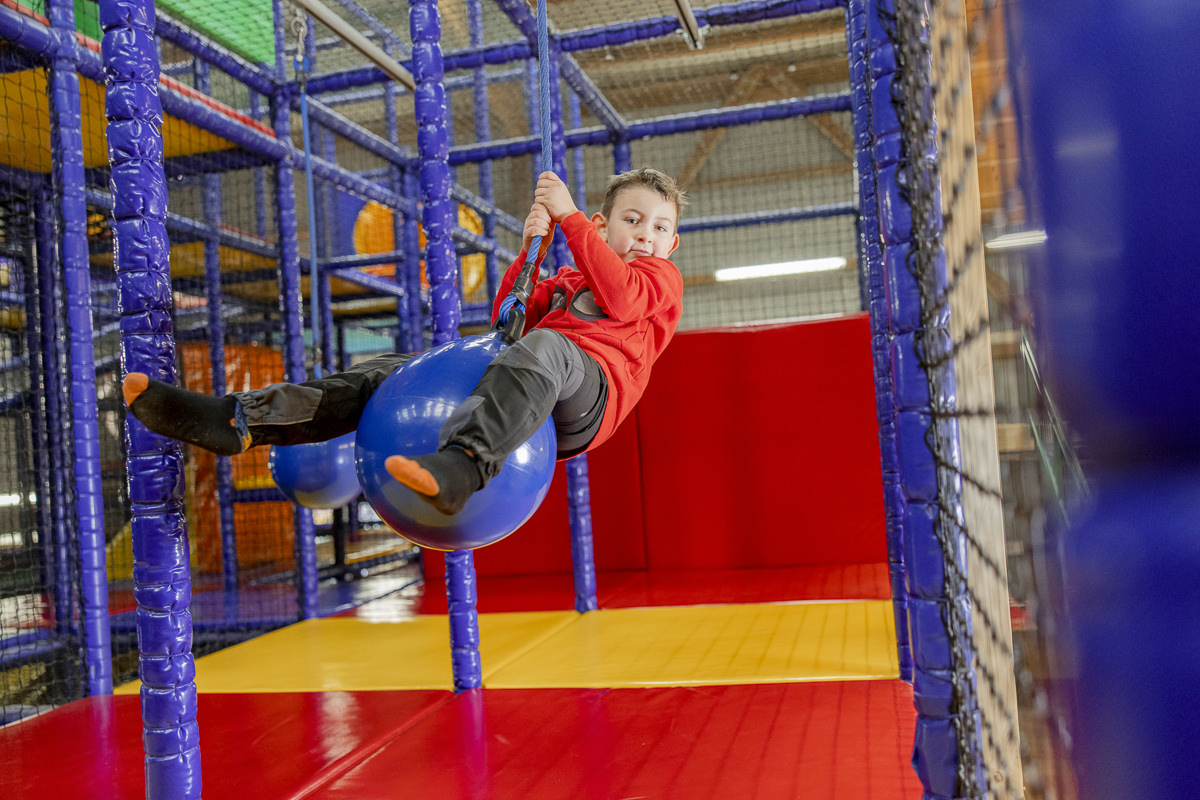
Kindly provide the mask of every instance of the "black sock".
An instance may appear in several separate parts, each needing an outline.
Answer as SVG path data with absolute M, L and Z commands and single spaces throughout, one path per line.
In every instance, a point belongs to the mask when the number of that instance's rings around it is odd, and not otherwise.
M 389 459 L 389 472 L 398 480 L 414 489 L 415 493 L 443 514 L 452 515 L 459 513 L 473 494 L 483 487 L 484 483 L 475 459 L 460 448 L 452 446 L 437 452 L 408 459 L 397 457 L 399 464 Z M 433 477 L 436 487 L 436 494 L 427 494 L 428 486 L 423 483 L 411 467 L 414 463 Z
M 130 373 L 125 382 L 125 393 L 129 411 L 151 431 L 226 456 L 239 454 L 250 445 L 250 439 L 239 404 L 233 396 L 214 397 L 190 391 L 148 378 L 140 373 Z

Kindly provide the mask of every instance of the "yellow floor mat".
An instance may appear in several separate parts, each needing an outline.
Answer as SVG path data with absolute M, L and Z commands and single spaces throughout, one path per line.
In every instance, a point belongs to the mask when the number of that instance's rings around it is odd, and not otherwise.
M 673 686 L 897 678 L 899 673 L 891 601 L 862 602 L 688 606 L 606 610 L 580 616 L 510 663 L 486 673 L 486 685 L 495 688 Z
M 481 656 L 485 687 L 498 688 L 673 686 L 897 678 L 898 669 L 891 601 L 617 608 L 580 615 L 569 611 L 480 614 Z M 424 689 L 453 689 L 447 617 L 430 615 L 399 622 L 377 623 L 355 618 L 326 618 L 290 626 L 197 660 L 197 689 L 211 693 Z M 119 695 L 138 691 L 137 682 L 116 689 Z

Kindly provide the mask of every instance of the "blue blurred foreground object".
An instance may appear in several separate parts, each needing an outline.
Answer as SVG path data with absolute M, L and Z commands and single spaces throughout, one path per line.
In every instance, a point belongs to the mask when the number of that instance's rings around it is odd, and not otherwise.
M 557 451 L 554 424 L 549 420 L 526 442 L 509 455 L 500 473 L 470 499 L 460 513 L 450 516 L 441 514 L 414 492 L 391 478 L 385 468 L 385 460 L 391 455 L 416 456 L 437 451 L 440 430 L 449 416 L 474 388 L 488 365 L 503 347 L 498 331 L 452 341 L 411 360 L 386 379 L 371 397 L 360 419 L 356 445 L 358 476 L 367 499 L 381 518 L 403 537 L 425 548 L 448 551 L 473 549 L 501 540 L 521 526 L 543 501 L 553 475 Z
M 272 446 L 268 461 L 270 472 L 278 488 L 293 502 L 310 509 L 330 509 L 342 507 L 356 498 L 361 492 L 355 465 L 355 433 L 352 432 L 328 441 L 286 446 Z

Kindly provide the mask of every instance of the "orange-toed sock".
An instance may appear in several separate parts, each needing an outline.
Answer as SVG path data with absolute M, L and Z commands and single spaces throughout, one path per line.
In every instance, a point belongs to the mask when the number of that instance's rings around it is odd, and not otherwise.
M 236 455 L 250 446 L 250 436 L 241 407 L 233 396 L 213 397 L 179 388 L 150 378 L 145 373 L 131 372 L 125 378 L 122 389 L 128 409 L 144 426 L 155 433 L 206 449 L 219 455 Z
M 474 458 L 461 448 L 450 447 L 435 453 L 411 458 L 395 455 L 386 459 L 385 468 L 394 479 L 410 489 L 440 512 L 447 515 L 453 515 L 459 513 L 473 494 L 482 487 L 483 482 Z

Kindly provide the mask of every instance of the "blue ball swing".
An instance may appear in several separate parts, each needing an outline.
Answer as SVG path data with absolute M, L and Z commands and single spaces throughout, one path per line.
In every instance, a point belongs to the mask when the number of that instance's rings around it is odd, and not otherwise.
M 441 427 L 456 407 L 469 395 L 488 365 L 504 346 L 500 331 L 450 341 L 411 360 L 389 376 L 372 395 L 360 419 L 356 444 L 358 477 L 368 502 L 388 525 L 405 538 L 425 548 L 447 551 L 473 549 L 499 541 L 515 531 L 533 514 L 546 495 L 553 476 L 557 450 L 556 434 L 551 420 L 547 420 L 532 437 L 510 454 L 499 474 L 485 488 L 474 494 L 460 513 L 450 516 L 441 514 L 411 490 L 391 478 L 383 463 L 392 455 L 416 456 L 436 451 Z
M 272 446 L 268 459 L 268 467 L 276 486 L 293 502 L 310 509 L 330 509 L 342 507 L 354 500 L 361 492 L 355 464 L 355 433 L 352 432 L 328 441 L 286 446 Z
M 474 549 L 503 539 L 522 525 L 537 509 L 547 492 L 554 473 L 557 450 L 556 432 L 549 418 L 529 440 L 510 454 L 498 475 L 482 490 L 474 494 L 460 513 L 446 517 L 386 473 L 385 462 L 390 455 L 415 456 L 435 451 L 440 429 L 455 408 L 469 395 L 494 357 L 524 332 L 525 308 L 533 288 L 541 236 L 531 242 L 527 258 L 509 296 L 503 301 L 494 331 L 448 342 L 404 364 L 383 382 L 369 400 L 359 423 L 356 445 L 359 479 L 367 499 L 383 520 L 404 537 L 424 547 L 446 551 Z M 543 172 L 552 169 L 548 27 L 544 0 L 538 4 L 539 81 L 541 125 L 541 157 Z
M 497 542 L 514 532 L 535 512 L 549 490 L 557 456 L 557 440 L 553 422 L 548 418 L 533 436 L 509 455 L 498 475 L 482 490 L 475 493 L 457 515 L 443 515 L 387 473 L 384 462 L 392 455 L 414 456 L 435 452 L 443 423 L 470 393 L 498 352 L 521 335 L 525 321 L 525 307 L 533 288 L 541 236 L 531 242 L 527 259 L 502 307 L 493 332 L 450 341 L 407 362 L 386 378 L 369 399 L 353 436 L 358 483 L 379 517 L 400 535 L 422 547 L 446 551 L 469 550 Z M 543 0 L 539 4 L 539 86 L 542 99 L 550 97 L 546 11 Z M 550 103 L 541 102 L 542 170 L 552 170 Z M 310 229 L 314 229 L 311 160 L 306 174 L 310 197 Z M 305 96 L 300 94 L 306 154 L 309 146 Z M 319 465 L 320 454 L 300 456 Z M 277 450 L 314 447 L 302 445 Z

